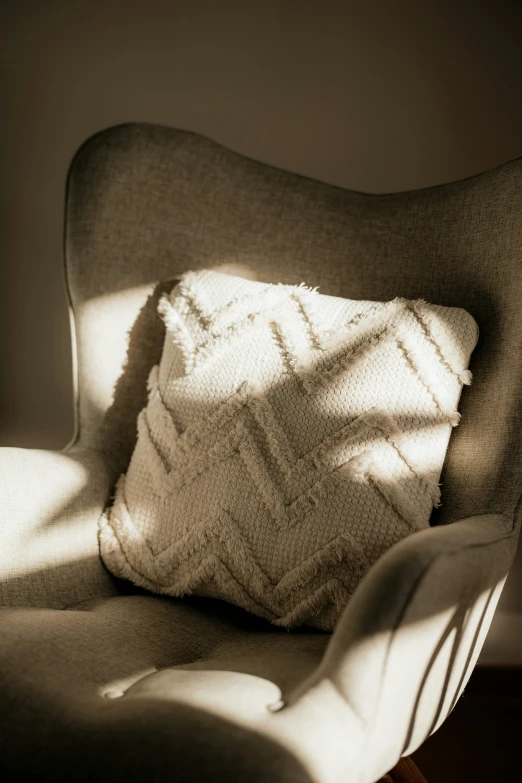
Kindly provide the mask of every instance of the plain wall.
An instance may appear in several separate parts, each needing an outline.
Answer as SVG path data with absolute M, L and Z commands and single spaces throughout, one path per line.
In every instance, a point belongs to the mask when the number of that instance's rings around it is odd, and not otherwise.
M 325 0 L 188 1 L 134 0 L 4 0 L 0 4 L 1 117 L 0 130 L 0 444 L 61 449 L 72 437 L 73 417 L 69 327 L 62 272 L 62 245 L 64 192 L 67 169 L 74 152 L 87 137 L 105 127 L 127 121 L 147 121 L 198 131 L 250 157 L 346 187 L 371 192 L 406 190 L 466 177 L 522 154 L 522 11 L 517 1 L 443 0 L 428 4 L 415 0 L 330 2 Z M 522 553 L 504 593 L 503 609 L 522 612 Z

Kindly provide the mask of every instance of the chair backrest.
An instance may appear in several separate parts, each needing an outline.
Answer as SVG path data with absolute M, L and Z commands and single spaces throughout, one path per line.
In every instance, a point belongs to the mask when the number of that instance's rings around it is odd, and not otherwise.
M 76 335 L 79 442 L 104 451 L 114 476 L 126 468 L 135 440 L 137 413 L 145 403 L 147 371 L 159 360 L 164 329 L 154 310 L 160 291 L 168 289 L 187 269 L 218 268 L 264 281 L 318 285 L 321 292 L 356 299 L 389 300 L 399 295 L 467 309 L 478 322 L 481 337 L 472 358 L 473 386 L 464 389 L 460 405 L 462 423 L 453 433 L 442 479 L 443 505 L 435 521 L 448 521 L 475 513 L 494 512 L 513 514 L 522 486 L 521 388 L 522 360 L 522 158 L 476 176 L 446 185 L 391 195 L 372 195 L 348 191 L 252 161 L 198 135 L 152 125 L 134 124 L 114 127 L 89 139 L 74 157 L 69 174 L 66 221 L 66 267 Z

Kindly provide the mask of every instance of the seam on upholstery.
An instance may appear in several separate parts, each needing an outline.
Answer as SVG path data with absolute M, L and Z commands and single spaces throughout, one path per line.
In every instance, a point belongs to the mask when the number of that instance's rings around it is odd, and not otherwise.
M 517 530 L 517 520 L 519 515 L 522 515 L 522 492 L 516 501 L 514 511 L 509 520 L 511 527 L 511 531 Z
M 61 611 L 73 610 L 83 605 L 92 601 L 106 597 L 107 596 L 100 595 L 98 596 L 92 596 L 62 607 Z

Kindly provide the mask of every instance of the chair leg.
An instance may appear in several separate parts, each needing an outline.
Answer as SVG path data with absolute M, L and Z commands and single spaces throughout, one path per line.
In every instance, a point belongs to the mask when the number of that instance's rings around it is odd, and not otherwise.
M 382 779 L 382 783 L 428 783 L 416 765 L 410 757 L 403 757 L 393 769 Z

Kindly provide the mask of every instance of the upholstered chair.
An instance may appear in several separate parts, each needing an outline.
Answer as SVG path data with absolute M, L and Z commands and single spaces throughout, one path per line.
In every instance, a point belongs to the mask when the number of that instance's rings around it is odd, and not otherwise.
M 61 452 L 5 448 L 0 451 L 0 771 L 1 780 L 104 781 L 270 781 L 314 783 L 375 783 L 436 730 L 453 708 L 474 667 L 515 552 L 520 524 L 521 448 L 522 159 L 461 181 L 416 191 L 378 196 L 339 189 L 244 158 L 196 134 L 138 123 L 111 128 L 87 140 L 71 163 L 66 200 L 65 267 L 71 317 L 77 421 L 74 441 Z M 224 602 L 192 596 L 178 599 L 154 595 L 109 575 L 99 556 L 97 526 L 120 474 L 126 470 L 136 439 L 136 416 L 146 402 L 148 373 L 160 356 L 165 330 L 156 310 L 158 299 L 187 269 L 213 268 L 263 281 L 319 286 L 322 293 L 383 302 L 398 296 L 468 309 L 479 325 L 480 338 L 471 360 L 474 383 L 460 397 L 461 424 L 453 431 L 442 477 L 442 506 L 433 513 L 430 528 L 407 537 L 376 562 L 350 599 L 333 635 L 304 627 L 290 633 Z

